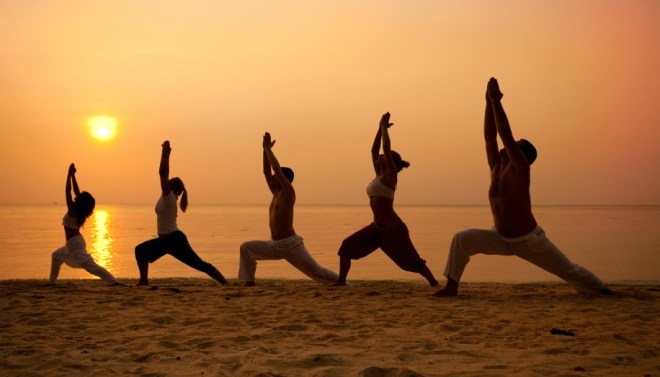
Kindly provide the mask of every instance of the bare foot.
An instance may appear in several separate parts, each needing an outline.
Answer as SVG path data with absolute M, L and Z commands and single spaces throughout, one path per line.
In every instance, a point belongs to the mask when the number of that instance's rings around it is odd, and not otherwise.
M 452 279 L 448 278 L 447 283 L 445 287 L 434 294 L 434 296 L 441 297 L 450 297 L 458 295 L 458 282 Z
M 608 287 L 604 287 L 598 292 L 602 295 L 615 295 L 615 292 L 609 289 Z
M 456 296 L 458 295 L 458 291 L 455 289 L 448 289 L 448 287 L 446 287 L 434 293 L 434 296 L 439 297 L 451 297 Z
M 250 287 L 252 287 L 256 285 L 257 284 L 253 281 L 250 281 L 246 282 L 245 286 Z
M 147 286 L 149 285 L 147 281 L 140 281 L 135 285 L 138 286 Z
M 216 269 L 210 273 L 209 274 L 210 278 L 211 277 L 222 284 L 224 286 L 228 284 L 228 282 L 225 277 L 221 274 L 219 270 Z

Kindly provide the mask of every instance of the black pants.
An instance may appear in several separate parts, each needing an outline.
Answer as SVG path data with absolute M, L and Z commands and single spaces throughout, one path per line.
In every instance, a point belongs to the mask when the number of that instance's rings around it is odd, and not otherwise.
M 138 265 L 142 265 L 154 262 L 164 255 L 168 254 L 189 266 L 204 273 L 210 274 L 217 270 L 214 266 L 202 260 L 191 247 L 184 233 L 180 231 L 176 231 L 164 238 L 157 238 L 146 241 L 135 247 L 135 255 Z

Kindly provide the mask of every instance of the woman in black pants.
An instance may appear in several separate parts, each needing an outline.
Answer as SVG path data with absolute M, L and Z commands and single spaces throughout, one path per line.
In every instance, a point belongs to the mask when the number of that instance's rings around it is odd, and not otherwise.
M 180 209 L 185 212 L 188 204 L 187 193 L 182 180 L 177 177 L 169 179 L 169 157 L 171 150 L 169 141 L 165 141 L 162 145 L 162 151 L 159 172 L 162 194 L 156 205 L 158 237 L 144 242 L 135 247 L 135 253 L 140 275 L 139 285 L 148 285 L 148 276 L 149 264 L 154 262 L 165 254 L 169 254 L 189 266 L 205 273 L 225 286 L 228 282 L 221 273 L 212 265 L 202 260 L 191 247 L 184 233 L 179 230 L 176 224 L 178 196 L 181 196 Z

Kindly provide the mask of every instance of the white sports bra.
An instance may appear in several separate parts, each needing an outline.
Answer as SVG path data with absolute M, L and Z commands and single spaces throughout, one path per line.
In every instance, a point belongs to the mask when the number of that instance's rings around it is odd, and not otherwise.
M 377 177 L 369 183 L 366 190 L 368 195 L 370 198 L 375 197 L 382 197 L 387 198 L 393 200 L 394 196 L 395 190 L 387 186 L 382 183 L 379 177 Z
M 69 213 L 65 214 L 62 221 L 62 225 L 67 228 L 74 229 L 80 229 L 80 227 L 78 224 L 78 218 L 73 216 L 69 216 L 68 214 Z

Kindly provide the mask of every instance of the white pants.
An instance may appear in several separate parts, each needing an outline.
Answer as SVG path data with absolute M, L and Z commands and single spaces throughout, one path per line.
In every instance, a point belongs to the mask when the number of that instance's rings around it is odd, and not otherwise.
M 250 282 L 254 282 L 256 270 L 257 260 L 279 260 L 284 259 L 303 273 L 318 282 L 325 284 L 333 284 L 337 282 L 338 276 L 335 272 L 323 267 L 316 262 L 305 248 L 302 237 L 294 235 L 281 240 L 249 241 L 245 242 L 240 245 L 240 260 L 238 278 Z
M 113 283 L 117 282 L 116 278 L 104 268 L 98 265 L 86 251 L 86 244 L 82 235 L 77 235 L 67 240 L 65 245 L 52 253 L 51 271 L 49 279 L 50 283 L 55 283 L 59 274 L 61 265 L 65 263 L 69 266 L 75 268 L 82 268 L 94 275 L 100 278 L 107 283 Z
M 444 273 L 446 277 L 459 282 L 470 257 L 476 254 L 501 255 L 515 255 L 561 278 L 581 293 L 597 293 L 605 286 L 603 282 L 587 269 L 572 262 L 547 238 L 542 228 L 538 227 L 525 236 L 514 238 L 507 238 L 502 236 L 495 230 L 469 229 L 456 233 L 453 238 Z

